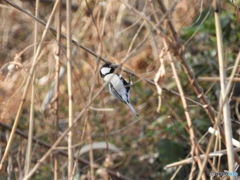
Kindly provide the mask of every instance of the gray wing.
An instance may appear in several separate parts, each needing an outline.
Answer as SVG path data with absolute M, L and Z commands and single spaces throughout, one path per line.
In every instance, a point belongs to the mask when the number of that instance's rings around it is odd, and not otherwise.
M 126 103 L 126 102 L 122 97 L 115 89 L 111 83 L 109 83 L 107 88 L 111 94 L 119 100 L 124 103 Z

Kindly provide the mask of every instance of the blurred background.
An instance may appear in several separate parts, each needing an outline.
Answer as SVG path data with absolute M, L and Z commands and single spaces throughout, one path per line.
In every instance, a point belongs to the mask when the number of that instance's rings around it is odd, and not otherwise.
M 148 180 L 161 179 L 170 179 L 177 168 L 163 169 L 166 165 L 186 158 L 190 154 L 191 146 L 188 140 L 189 134 L 183 106 L 180 98 L 169 92 L 163 90 L 160 113 L 157 110 L 159 101 L 156 87 L 141 79 L 133 77 L 133 85 L 131 91 L 130 102 L 141 117 L 136 117 L 127 105 L 116 100 L 105 90 L 96 98 L 90 106 L 88 113 L 84 114 L 74 127 L 73 132 L 73 150 L 75 154 L 80 149 L 86 148 L 79 157 L 89 161 L 89 133 L 83 132 L 84 122 L 87 116 L 91 131 L 92 146 L 94 162 L 99 165 L 119 172 L 127 178 Z M 118 63 L 127 57 L 123 67 L 135 73 L 152 81 L 160 66 L 159 53 L 164 47 L 162 38 L 139 16 L 119 1 L 72 0 L 72 38 L 79 43 L 113 63 Z M 215 110 L 219 108 L 220 83 L 214 77 L 219 77 L 219 68 L 217 54 L 214 13 L 211 1 L 189 0 L 174 1 L 163 0 L 167 9 L 171 8 L 170 18 L 185 49 L 185 56 L 197 79 Z M 33 60 L 34 30 L 34 20 L 2 0 L 0 0 L 0 68 L 0 122 L 12 126 L 21 101 L 24 88 Z M 41 112 L 41 108 L 44 100 L 54 81 L 56 61 L 54 55 L 56 48 L 56 34 L 49 31 L 43 44 L 36 68 L 34 115 L 34 136 L 40 140 L 50 144 L 54 144 L 54 110 L 53 103 L 49 102 Z M 74 112 L 74 118 L 78 115 L 88 102 L 92 84 L 95 83 L 92 97 L 100 89 L 103 83 L 98 74 L 95 82 L 94 78 L 102 63 L 98 59 L 76 45 L 72 45 L 72 60 Z M 227 77 L 230 76 L 239 48 L 240 31 L 238 1 L 232 3 L 227 0 L 223 0 L 221 4 L 221 20 Z M 25 155 L 27 144 L 27 139 L 19 135 L 15 135 L 5 169 L 0 179 L 21 179 L 24 173 Z M 188 103 L 196 139 L 204 150 L 208 144 L 210 134 L 205 135 L 212 124 L 204 109 L 192 103 Z M 68 126 L 68 98 L 67 75 L 66 70 L 59 84 L 59 135 L 65 131 Z M 158 2 L 154 0 L 150 1 L 139 0 L 127 2 L 133 7 L 157 24 L 156 18 L 161 19 L 164 15 L 160 10 Z M 234 138 L 239 140 L 239 100 L 240 86 L 239 82 L 234 82 L 229 97 Z M 199 100 L 181 65 L 172 54 L 183 89 L 186 97 L 198 102 Z M 42 164 L 30 179 L 53 179 L 54 160 L 52 154 Z M 165 75 L 160 84 L 166 88 L 178 92 L 178 88 L 174 79 L 168 56 L 164 54 Z M 29 89 L 17 129 L 28 134 L 31 97 L 31 93 Z M 55 3 L 51 0 L 40 0 L 39 9 L 39 18 L 46 23 Z M 34 143 L 32 149 L 31 168 L 46 153 L 47 149 L 41 145 Z M 89 179 L 90 166 L 79 163 L 74 178 L 79 179 Z M 28 12 L 34 15 L 35 7 L 35 1 L 27 0 L 12 0 L 19 6 Z M 67 157 L 59 155 L 59 179 L 68 179 L 67 172 Z M 1 124 L 0 128 L 1 136 L 0 153 L 3 154 L 10 131 Z M 192 164 L 183 165 L 174 179 L 188 179 Z M 66 40 L 61 38 L 61 67 L 66 69 Z M 62 3 L 62 33 L 66 35 L 66 3 Z M 159 26 L 172 41 L 172 35 L 164 19 Z M 227 156 L 222 156 L 220 160 L 219 171 L 226 169 L 227 163 Z M 96 180 L 106 178 L 100 167 L 94 170 Z M 57 146 L 63 151 L 67 151 L 67 137 Z M 39 41 L 45 27 L 39 24 Z M 53 18 L 52 26 L 57 28 L 57 14 Z M 127 81 L 130 75 L 122 71 L 123 76 Z M 109 152 L 105 150 L 107 141 L 109 145 Z M 108 179 L 119 179 L 109 175 Z M 212 77 L 211 81 L 203 77 Z M 239 69 L 235 76 L 239 77 Z

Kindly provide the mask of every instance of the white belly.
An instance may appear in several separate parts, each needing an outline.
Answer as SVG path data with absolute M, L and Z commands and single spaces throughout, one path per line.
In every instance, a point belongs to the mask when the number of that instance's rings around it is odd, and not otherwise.
M 119 96 L 120 94 L 125 101 L 126 99 L 125 94 L 126 96 L 126 91 L 125 87 L 120 79 L 117 75 L 109 74 L 110 75 L 106 75 L 104 78 L 105 83 L 107 81 L 111 78 L 110 82 L 118 93 L 119 93 Z

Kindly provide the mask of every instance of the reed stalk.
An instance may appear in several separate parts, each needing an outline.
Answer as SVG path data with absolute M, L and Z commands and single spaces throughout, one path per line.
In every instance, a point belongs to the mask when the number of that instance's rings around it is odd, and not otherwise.
M 67 25 L 67 69 L 68 87 L 69 105 L 69 110 L 68 108 L 69 114 L 69 128 L 72 127 L 73 123 L 73 94 L 72 75 L 72 67 L 71 63 L 72 59 L 72 52 L 71 43 L 72 38 L 71 31 L 71 0 L 67 0 L 66 3 L 66 7 Z M 68 134 L 68 177 L 70 180 L 73 167 L 73 152 L 72 147 L 73 135 L 71 129 Z
M 14 121 L 13 129 L 12 130 L 3 156 L 1 160 L 0 167 L 0 175 L 3 169 L 3 165 L 8 155 L 15 133 L 17 126 L 19 122 L 20 117 L 22 113 L 23 106 L 26 100 L 27 93 L 30 85 L 31 79 L 32 79 L 38 57 L 40 54 L 42 47 L 42 42 L 44 41 L 54 14 L 56 10 L 59 0 L 57 0 L 55 4 L 54 5 L 53 9 L 47 23 L 41 38 L 41 40 L 38 47 L 35 55 L 33 61 L 32 65 L 26 84 L 24 88 L 24 92 L 22 98 L 22 100 L 19 106 L 16 117 Z
M 28 140 L 26 156 L 26 162 L 25 171 L 25 175 L 27 175 L 30 169 L 31 162 L 32 140 L 33 135 L 34 119 L 34 103 L 35 85 L 35 72 L 33 73 L 32 84 L 31 100 L 30 113 L 29 127 L 28 136 Z M 38 24 L 36 21 L 34 24 L 34 57 L 36 54 L 37 49 L 38 33 Z M 39 9 L 39 0 L 36 0 L 35 15 L 37 17 L 38 17 Z
M 54 95 L 55 93 L 54 100 L 54 132 L 54 140 L 55 142 L 58 138 L 58 134 L 59 114 L 59 81 L 60 68 L 61 64 L 60 62 L 61 38 L 61 18 L 62 4 L 62 0 L 59 0 L 58 10 L 57 15 L 57 40 L 55 56 L 55 78 L 55 84 Z M 59 174 L 59 164 L 58 153 L 55 153 L 54 156 L 54 180 L 58 180 Z
M 222 101 L 224 96 L 226 93 L 226 73 L 224 63 L 223 43 L 222 40 L 223 40 L 221 27 L 220 18 L 220 1 L 218 0 L 214 0 L 214 11 L 215 23 L 217 42 L 218 54 L 219 66 L 220 80 L 221 90 L 220 103 L 223 107 L 223 113 L 224 127 L 226 143 L 227 152 L 228 160 L 228 171 L 233 172 L 235 171 L 234 165 L 235 161 L 234 160 L 234 154 L 232 142 L 232 129 L 230 115 L 230 111 L 228 97 L 227 95 L 225 102 Z M 234 176 L 230 176 L 231 180 L 235 179 Z

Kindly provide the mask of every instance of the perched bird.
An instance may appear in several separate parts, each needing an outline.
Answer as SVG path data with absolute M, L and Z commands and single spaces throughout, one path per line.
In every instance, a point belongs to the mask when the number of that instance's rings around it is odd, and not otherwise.
M 134 112 L 135 115 L 139 116 L 135 110 L 133 108 L 129 101 L 130 91 L 130 86 L 132 83 L 132 79 L 130 75 L 130 83 L 129 83 L 118 73 L 114 74 L 114 72 L 116 68 L 110 67 L 110 64 L 104 64 L 100 69 L 100 74 L 104 82 L 106 82 L 110 79 L 111 79 L 107 85 L 106 84 L 106 89 L 116 98 L 122 102 L 128 105 L 130 109 Z

